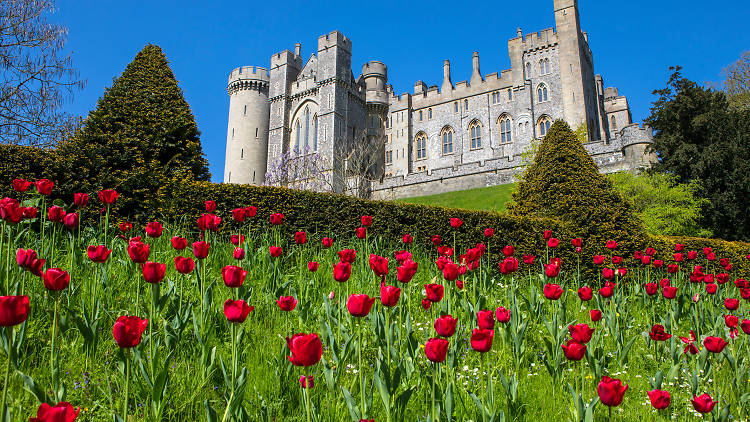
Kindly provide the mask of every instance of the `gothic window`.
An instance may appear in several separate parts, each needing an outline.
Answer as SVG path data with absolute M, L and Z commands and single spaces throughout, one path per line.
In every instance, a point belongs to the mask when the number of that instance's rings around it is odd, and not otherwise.
M 428 119 L 432 119 L 432 110 L 430 107 L 428 110 Z
M 526 78 L 524 79 L 530 79 L 531 75 L 531 64 L 527 62 L 526 65 Z
M 446 127 L 441 131 L 442 149 L 442 154 L 449 154 L 453 153 L 453 129 L 450 127 Z
M 295 147 L 294 151 L 298 153 L 299 152 L 300 144 L 300 140 L 301 126 L 299 120 L 297 120 L 295 124 L 296 133 L 295 138 Z
M 465 99 L 464 102 L 464 110 L 467 111 L 468 111 L 469 107 L 468 99 Z
M 618 130 L 617 129 L 617 124 L 615 116 L 611 116 L 611 129 L 614 131 Z
M 305 124 L 304 145 L 304 153 L 308 152 L 309 148 L 310 117 L 310 113 L 309 108 L 305 108 Z
M 545 74 L 544 69 L 544 60 L 542 59 L 540 60 L 539 61 L 539 69 L 540 75 L 544 75 Z
M 458 107 L 458 102 L 456 102 L 458 101 L 454 102 L 454 113 L 458 113 L 459 109 L 458 111 L 459 105 Z
M 512 100 L 512 89 L 508 89 L 508 100 Z
M 388 165 L 392 164 L 392 151 L 386 151 L 385 154 L 385 164 Z
M 318 147 L 318 116 L 314 114 L 313 119 L 313 127 L 314 125 L 313 134 L 313 151 L 317 151 Z
M 501 139 L 501 143 L 508 143 L 512 142 L 512 124 L 510 116 L 506 114 L 502 114 L 499 119 L 499 126 Z
M 421 131 L 416 137 L 416 159 L 419 160 L 427 158 L 426 152 L 426 148 L 427 136 Z
M 423 113 L 420 109 L 419 114 L 419 121 L 421 122 L 423 119 Z
M 550 69 L 549 58 L 545 58 L 544 60 L 545 74 L 549 74 L 551 73 Z
M 548 132 L 551 125 L 551 120 L 549 116 L 543 115 L 539 120 L 538 127 L 539 125 L 539 134 L 542 138 L 544 135 L 545 137 Z
M 481 125 L 476 119 L 470 123 L 469 127 L 470 137 L 470 149 L 478 149 L 482 147 Z
M 542 84 L 541 83 L 538 87 L 537 91 L 538 97 L 538 102 L 544 102 L 548 101 L 548 91 L 546 85 Z

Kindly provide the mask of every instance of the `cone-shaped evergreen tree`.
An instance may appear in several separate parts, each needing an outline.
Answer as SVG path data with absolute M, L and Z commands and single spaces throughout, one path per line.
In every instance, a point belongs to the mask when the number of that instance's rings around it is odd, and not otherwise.
M 67 173 L 60 182 L 62 190 L 94 192 L 102 188 L 115 188 L 123 194 L 117 202 L 117 207 L 123 216 L 141 217 L 144 209 L 157 209 L 150 202 L 156 200 L 156 191 L 168 178 L 180 178 L 206 181 L 211 177 L 203 154 L 196 122 L 161 48 L 155 45 L 146 45 L 99 100 L 96 108 L 89 114 L 81 130 L 59 145 L 57 149 Z
M 618 253 L 622 254 L 643 246 L 645 239 L 645 231 L 630 205 L 620 193 L 614 189 L 610 180 L 598 172 L 598 167 L 565 121 L 558 120 L 553 124 L 540 145 L 534 160 L 527 168 L 521 181 L 512 195 L 512 202 L 508 207 L 509 212 L 516 215 L 531 215 L 555 218 L 564 221 L 572 222 L 578 234 L 584 239 L 587 252 L 601 251 L 606 241 L 610 239 L 619 241 Z

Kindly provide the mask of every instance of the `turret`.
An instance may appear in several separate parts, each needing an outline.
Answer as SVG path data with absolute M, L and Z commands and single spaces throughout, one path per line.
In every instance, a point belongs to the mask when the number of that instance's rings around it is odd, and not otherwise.
M 377 61 L 371 61 L 364 64 L 362 68 L 362 76 L 364 79 L 366 86 L 366 100 L 367 104 L 388 104 L 388 95 L 386 87 L 387 83 L 387 67 L 384 63 Z
M 230 97 L 228 130 L 226 148 L 224 179 L 224 183 L 253 184 L 259 185 L 263 183 L 266 170 L 268 145 L 269 105 L 268 99 L 269 89 L 269 75 L 267 69 L 259 67 L 245 66 L 233 70 L 229 77 L 227 91 Z

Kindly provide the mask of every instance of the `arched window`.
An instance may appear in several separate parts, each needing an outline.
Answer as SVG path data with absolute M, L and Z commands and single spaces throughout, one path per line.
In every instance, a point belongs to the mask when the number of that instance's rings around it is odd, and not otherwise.
M 476 119 L 470 123 L 469 127 L 470 139 L 470 149 L 478 149 L 482 147 L 481 124 Z
M 539 135 L 543 137 L 547 134 L 551 125 L 551 120 L 549 116 L 543 115 L 539 120 L 538 127 L 539 125 Z
M 469 107 L 468 99 L 465 99 L 464 102 L 464 110 L 467 111 L 468 111 Z
M 615 116 L 611 116 L 611 130 L 613 131 L 617 130 L 617 124 Z
M 300 144 L 301 126 L 299 120 L 297 120 L 295 124 L 296 135 L 295 138 L 295 152 L 299 153 Z
M 544 59 L 545 74 L 549 74 L 551 73 L 550 68 L 549 59 L 547 58 Z
M 310 121 L 310 112 L 309 108 L 306 108 L 305 113 L 305 124 L 304 145 L 305 149 L 304 150 L 305 153 L 309 151 L 309 143 Z
M 318 116 L 314 114 L 313 119 L 313 127 L 314 125 L 313 134 L 313 151 L 317 151 L 318 147 Z
M 416 159 L 419 160 L 424 159 L 427 157 L 426 153 L 426 149 L 427 137 L 422 131 L 415 137 L 416 149 Z
M 531 64 L 527 62 L 526 65 L 526 79 L 530 79 L 531 75 Z
M 542 60 L 539 60 L 539 71 L 541 75 L 543 75 L 545 74 L 544 67 L 544 59 L 540 59 Z
M 428 110 L 428 119 L 432 119 L 432 110 L 430 107 Z
M 544 102 L 548 101 L 548 92 L 547 88 L 545 84 L 540 84 L 538 87 L 537 91 L 538 95 L 538 102 Z
M 442 149 L 442 154 L 453 154 L 453 129 L 450 127 L 446 127 L 441 131 Z
M 508 100 L 512 100 L 512 89 L 508 89 Z
M 506 114 L 504 114 L 499 117 L 498 124 L 500 132 L 501 143 L 508 143 L 512 142 L 512 122 L 510 116 Z
M 419 114 L 419 121 L 422 121 L 423 119 L 423 113 L 420 109 Z

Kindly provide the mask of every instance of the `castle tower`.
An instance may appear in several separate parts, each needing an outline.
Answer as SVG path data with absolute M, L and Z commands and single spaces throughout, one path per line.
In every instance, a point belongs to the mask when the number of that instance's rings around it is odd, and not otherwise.
M 266 170 L 268 143 L 269 111 L 268 95 L 269 91 L 269 77 L 267 69 L 259 67 L 245 66 L 233 70 L 229 77 L 227 91 L 230 97 L 228 128 L 226 147 L 224 183 L 251 184 L 259 185 L 263 183 Z
M 373 165 L 370 170 L 375 178 L 382 176 L 384 172 L 385 123 L 389 107 L 389 98 L 387 90 L 387 67 L 384 63 L 377 61 L 371 61 L 364 64 L 362 68 L 362 76 L 364 80 L 366 88 L 367 131 L 368 141 L 373 148 L 369 152 L 379 159 L 373 161 Z

